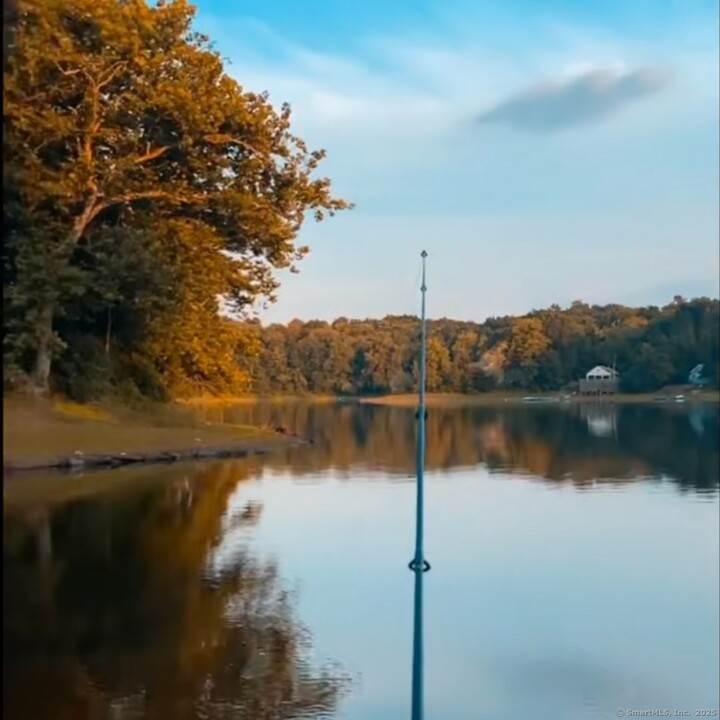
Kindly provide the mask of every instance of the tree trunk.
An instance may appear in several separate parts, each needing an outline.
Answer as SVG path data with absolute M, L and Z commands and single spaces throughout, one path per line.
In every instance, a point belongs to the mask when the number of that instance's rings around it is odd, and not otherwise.
M 3 0 L 3 62 L 5 67 L 8 59 L 13 47 L 15 28 L 18 19 L 17 4 L 16 0 Z
M 42 570 L 46 573 L 49 569 L 52 563 L 53 549 L 51 524 L 48 511 L 44 511 L 42 516 L 39 520 L 38 526 L 36 530 L 36 540 L 39 563 Z
M 110 345 L 112 329 L 112 307 L 110 306 L 107 311 L 106 335 L 105 340 L 105 352 L 107 358 L 110 354 Z
M 33 376 L 33 380 L 34 390 L 39 393 L 45 393 L 49 392 L 49 380 L 51 367 L 52 353 L 51 345 L 53 333 L 53 326 L 54 307 L 52 303 L 48 302 L 41 309 L 37 329 L 37 345 L 35 366 Z

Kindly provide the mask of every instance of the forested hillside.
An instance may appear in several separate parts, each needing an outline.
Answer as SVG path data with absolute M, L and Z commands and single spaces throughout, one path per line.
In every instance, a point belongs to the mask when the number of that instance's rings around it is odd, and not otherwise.
M 496 389 L 554 390 L 564 388 L 598 364 L 615 365 L 621 376 L 621 388 L 628 392 L 649 392 L 668 384 L 685 383 L 692 367 L 703 362 L 707 379 L 716 384 L 718 376 L 720 322 L 720 302 L 709 299 L 687 301 L 678 297 L 667 307 L 630 308 L 619 305 L 591 306 L 578 301 L 566 310 L 556 306 L 520 317 L 491 318 L 479 324 L 445 319 L 429 322 L 427 382 L 430 392 L 481 392 Z M 306 393 L 370 394 L 411 392 L 416 386 L 419 331 L 419 319 L 407 316 L 370 320 L 338 319 L 331 323 L 313 321 L 254 328 L 262 349 L 257 356 L 241 359 L 253 379 L 253 388 L 260 393 Z

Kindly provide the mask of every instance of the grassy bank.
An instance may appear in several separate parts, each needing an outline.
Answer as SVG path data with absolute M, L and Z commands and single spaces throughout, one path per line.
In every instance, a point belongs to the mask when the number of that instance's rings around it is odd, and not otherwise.
M 39 460 L 71 455 L 77 451 L 87 454 L 142 453 L 177 450 L 196 447 L 250 446 L 254 444 L 285 443 L 285 439 L 269 431 L 249 426 L 210 424 L 202 421 L 189 409 L 173 405 L 149 406 L 141 410 L 99 405 L 82 405 L 61 400 L 15 396 L 3 398 L 3 448 L 4 462 Z
M 504 403 L 521 403 L 524 397 L 558 397 L 558 393 L 492 393 L 468 395 L 456 393 L 428 393 L 427 398 L 427 407 L 460 407 L 484 405 L 494 405 Z M 416 394 L 398 394 L 376 397 L 360 398 L 359 403 L 398 407 L 415 407 L 419 401 Z M 599 402 L 620 403 L 655 403 L 658 394 L 620 394 L 613 396 L 604 396 Z M 720 402 L 720 393 L 716 391 L 710 391 L 686 395 L 686 402 Z M 569 401 L 573 403 L 594 402 L 599 400 L 588 397 L 574 396 Z

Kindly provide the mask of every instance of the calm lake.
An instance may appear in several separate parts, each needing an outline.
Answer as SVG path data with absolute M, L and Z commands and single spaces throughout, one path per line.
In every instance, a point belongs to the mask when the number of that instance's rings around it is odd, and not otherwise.
M 241 461 L 142 468 L 72 476 L 23 476 L 5 480 L 3 560 L 4 682 L 4 720 L 126 720 L 341 718 L 348 720 L 408 720 L 410 705 L 413 575 L 407 568 L 414 541 L 414 410 L 371 406 L 294 404 L 207 409 L 207 418 L 235 423 L 280 424 L 313 438 L 314 445 Z M 690 717 L 717 716 L 719 701 L 719 506 L 720 466 L 718 406 L 605 405 L 430 409 L 428 424 L 425 552 L 433 567 L 425 577 L 425 717 L 435 720 L 573 720 L 619 716 L 617 711 L 678 710 Z

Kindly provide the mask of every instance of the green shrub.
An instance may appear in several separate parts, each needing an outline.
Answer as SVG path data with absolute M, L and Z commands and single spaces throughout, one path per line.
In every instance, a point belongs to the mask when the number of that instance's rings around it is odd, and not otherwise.
M 59 354 L 54 363 L 53 389 L 71 399 L 81 402 L 89 402 L 101 399 L 109 395 L 113 389 L 113 375 L 111 366 L 102 343 L 96 338 L 90 335 L 78 335 L 68 339 L 66 348 Z

